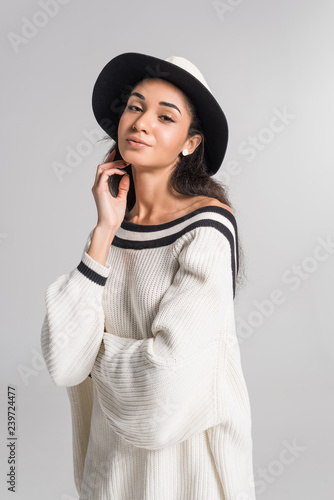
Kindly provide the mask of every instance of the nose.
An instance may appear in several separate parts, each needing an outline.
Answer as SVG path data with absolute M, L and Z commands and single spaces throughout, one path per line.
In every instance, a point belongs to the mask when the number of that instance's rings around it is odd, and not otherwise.
M 143 131 L 148 132 L 151 130 L 152 122 L 151 124 L 151 119 L 148 112 L 144 111 L 140 113 L 138 117 L 134 120 L 133 125 L 138 131 L 142 130 Z

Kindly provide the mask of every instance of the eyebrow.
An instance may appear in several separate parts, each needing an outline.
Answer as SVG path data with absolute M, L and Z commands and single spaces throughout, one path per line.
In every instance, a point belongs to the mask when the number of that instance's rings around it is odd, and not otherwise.
M 182 114 L 179 108 L 174 104 L 168 102 L 162 101 L 161 102 L 160 100 L 159 105 L 167 106 L 173 108 L 175 108 L 182 116 Z M 145 101 L 145 97 L 141 94 L 138 92 L 132 92 L 129 97 L 134 96 L 136 96 L 142 100 Z

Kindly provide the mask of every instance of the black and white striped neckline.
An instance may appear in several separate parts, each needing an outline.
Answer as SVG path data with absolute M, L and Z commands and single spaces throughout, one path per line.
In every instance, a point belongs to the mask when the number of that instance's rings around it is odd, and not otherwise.
M 133 223 L 124 219 L 123 220 L 113 240 L 112 245 L 119 247 L 136 249 L 151 248 L 168 245 L 187 232 L 199 226 L 209 226 L 214 227 L 226 235 L 233 249 L 237 263 L 238 265 L 238 247 L 237 243 L 238 235 L 236 219 L 230 211 L 222 207 L 214 206 L 203 206 L 185 215 L 168 222 L 159 224 L 147 225 Z
M 225 234 L 229 234 L 231 239 L 236 243 L 238 237 L 237 224 L 234 215 L 228 210 L 224 208 L 216 206 L 203 206 L 185 215 L 168 222 L 159 224 L 146 225 L 133 223 L 124 219 L 115 236 L 112 244 L 116 246 L 120 246 L 128 248 L 138 248 L 163 246 L 171 243 L 188 231 L 200 226 L 212 226 L 219 230 Z
M 198 214 L 209 212 L 217 213 L 222 215 L 230 220 L 232 224 L 236 227 L 236 221 L 234 215 L 228 210 L 222 207 L 214 206 L 205 206 L 197 209 L 183 216 L 177 218 L 171 221 L 165 223 L 148 225 L 138 224 L 128 221 L 124 218 L 120 227 L 128 231 L 141 232 L 147 232 L 158 231 L 168 229 L 173 227 L 189 219 L 194 218 Z
M 222 207 L 214 206 L 203 206 L 183 216 L 168 222 L 160 224 L 146 225 L 133 223 L 124 219 L 123 220 L 112 242 L 113 246 L 121 248 L 137 250 L 152 249 L 169 245 L 189 231 L 201 226 L 213 227 L 225 235 L 229 242 L 231 249 L 231 262 L 235 292 L 236 277 L 239 269 L 238 231 L 235 217 L 230 211 Z

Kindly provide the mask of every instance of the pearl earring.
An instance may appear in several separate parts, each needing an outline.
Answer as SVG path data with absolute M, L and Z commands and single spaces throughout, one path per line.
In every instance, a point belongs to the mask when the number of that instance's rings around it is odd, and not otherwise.
M 184 156 L 188 155 L 188 149 L 184 149 L 182 152 L 182 153 Z

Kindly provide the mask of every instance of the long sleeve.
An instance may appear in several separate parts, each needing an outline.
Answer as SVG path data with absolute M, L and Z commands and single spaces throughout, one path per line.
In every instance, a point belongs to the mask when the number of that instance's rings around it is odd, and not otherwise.
M 117 434 L 133 445 L 149 449 L 159 449 L 184 441 L 193 435 L 220 423 L 223 418 L 221 386 L 223 386 L 226 354 L 231 345 L 229 334 L 229 322 L 233 320 L 232 252 L 230 243 L 224 234 L 212 227 L 199 227 L 182 235 L 182 245 L 178 252 L 179 267 L 170 286 L 160 302 L 158 312 L 153 321 L 151 329 L 152 337 L 141 340 L 120 337 L 108 332 L 104 332 L 99 352 L 92 370 L 92 376 L 97 388 L 99 402 L 108 422 Z
M 104 286 L 111 269 L 108 263 L 104 266 L 93 259 L 87 254 L 93 234 L 93 229 L 89 235 L 79 265 L 69 273 L 61 276 L 48 286 L 45 294 L 46 312 L 41 333 L 41 344 L 42 352 L 48 370 L 56 386 L 73 386 L 79 384 L 87 377 L 91 370 L 100 347 L 104 331 L 104 313 L 102 305 Z

